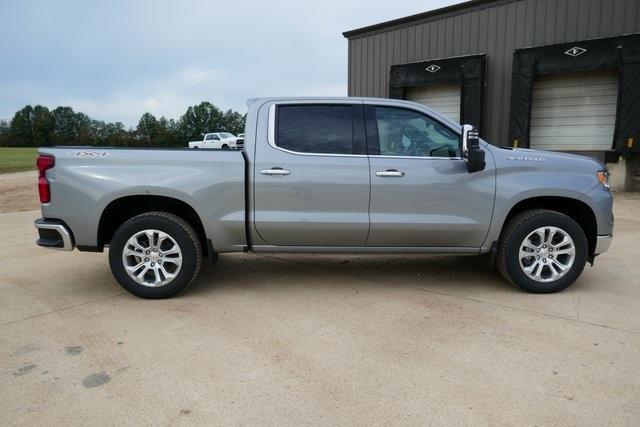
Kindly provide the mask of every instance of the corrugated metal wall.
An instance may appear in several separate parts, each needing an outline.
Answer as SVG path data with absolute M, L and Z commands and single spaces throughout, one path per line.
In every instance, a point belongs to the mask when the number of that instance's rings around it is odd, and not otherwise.
M 640 32 L 640 0 L 497 0 L 492 3 L 485 3 L 442 15 L 408 22 L 351 36 L 348 43 L 348 92 L 350 96 L 389 97 L 389 73 L 391 65 L 470 54 L 487 53 L 488 70 L 485 92 L 484 133 L 489 141 L 497 145 L 508 145 L 509 108 L 513 51 L 518 48 L 574 41 Z

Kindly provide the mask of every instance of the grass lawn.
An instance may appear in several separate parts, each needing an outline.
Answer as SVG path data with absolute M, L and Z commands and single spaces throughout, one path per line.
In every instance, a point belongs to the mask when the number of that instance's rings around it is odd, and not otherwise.
M 7 147 L 0 147 L 0 173 L 7 173 L 31 170 L 35 170 L 36 168 L 35 164 L 37 155 L 37 148 Z

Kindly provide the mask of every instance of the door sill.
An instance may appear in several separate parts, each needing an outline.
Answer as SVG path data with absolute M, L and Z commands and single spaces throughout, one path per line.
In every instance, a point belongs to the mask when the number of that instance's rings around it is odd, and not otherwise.
M 480 255 L 480 248 L 472 247 L 357 247 L 335 246 L 280 246 L 256 245 L 252 247 L 252 251 L 264 253 L 424 253 L 441 254 L 464 255 Z

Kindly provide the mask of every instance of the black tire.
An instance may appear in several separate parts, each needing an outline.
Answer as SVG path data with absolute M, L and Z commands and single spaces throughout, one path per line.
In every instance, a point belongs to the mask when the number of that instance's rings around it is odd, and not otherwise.
M 531 293 L 552 293 L 560 291 L 572 284 L 580 275 L 586 263 L 588 254 L 588 243 L 584 231 L 575 221 L 568 216 L 558 212 L 544 209 L 535 209 L 520 213 L 511 219 L 504 227 L 499 243 L 497 261 L 497 267 L 506 280 L 517 287 Z M 553 281 L 543 282 L 530 278 L 523 270 L 520 264 L 519 254 L 520 246 L 530 233 L 539 228 L 549 226 L 559 228 L 570 236 L 574 243 L 575 249 L 575 258 L 572 265 L 564 275 Z M 543 271 L 548 272 L 551 267 L 549 266 Z
M 222 145 L 221 149 L 224 150 L 229 150 L 229 146 L 227 144 L 223 144 L 225 145 Z
M 149 299 L 167 298 L 172 296 L 189 286 L 198 275 L 202 262 L 202 248 L 200 240 L 191 226 L 183 219 L 170 213 L 154 211 L 135 216 L 124 223 L 118 228 L 111 240 L 109 252 L 109 261 L 112 273 L 116 279 L 124 289 L 139 297 Z M 161 231 L 169 235 L 178 245 L 182 254 L 182 261 L 180 269 L 175 278 L 166 284 L 158 287 L 149 287 L 137 282 L 126 272 L 123 260 L 123 251 L 128 240 L 137 233 L 148 229 L 153 229 Z

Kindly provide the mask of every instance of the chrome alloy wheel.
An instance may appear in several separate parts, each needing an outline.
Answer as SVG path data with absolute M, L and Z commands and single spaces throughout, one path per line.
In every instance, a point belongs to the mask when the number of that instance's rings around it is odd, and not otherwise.
M 552 282 L 562 277 L 570 271 L 575 259 L 575 245 L 573 240 L 569 234 L 560 228 L 551 226 L 546 226 L 538 228 L 527 235 L 520 246 L 519 255 L 519 261 L 522 271 L 530 278 L 539 282 Z
M 125 244 L 122 255 L 123 264 L 128 275 L 139 284 L 150 287 L 159 287 L 169 284 L 179 273 L 182 263 L 182 251 L 177 242 L 167 233 L 154 229 L 148 229 L 135 233 Z

